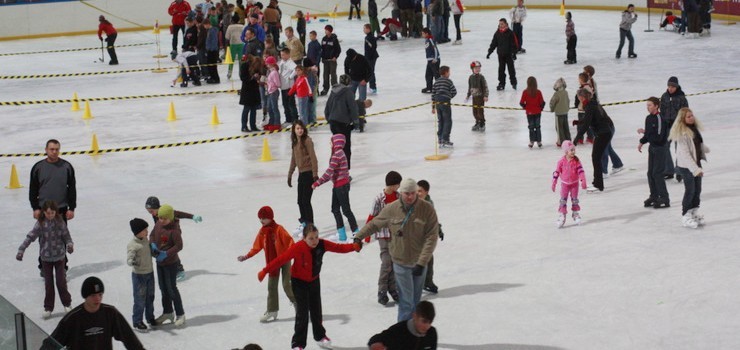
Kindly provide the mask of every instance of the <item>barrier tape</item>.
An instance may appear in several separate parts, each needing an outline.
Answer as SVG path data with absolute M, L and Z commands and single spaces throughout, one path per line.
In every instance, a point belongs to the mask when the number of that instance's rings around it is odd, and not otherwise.
M 125 70 L 105 71 L 89 72 L 67 73 L 46 74 L 30 75 L 22 75 L 0 76 L 0 80 L 9 80 L 32 79 L 52 78 L 63 77 L 70 77 L 89 76 L 102 75 L 117 74 L 152 71 L 162 69 L 170 70 L 173 69 L 180 69 L 180 66 L 170 66 L 172 67 L 150 68 L 146 68 Z M 228 65 L 224 63 L 214 63 L 208 64 L 193 65 L 193 67 L 202 67 L 224 65 Z
M 102 97 L 80 98 L 76 102 L 114 101 L 117 100 L 128 100 L 141 99 L 165 97 L 187 96 L 200 95 L 208 95 L 224 93 L 234 93 L 238 90 L 227 89 L 229 90 L 196 91 L 177 93 L 151 94 L 147 95 L 124 96 L 110 97 Z M 74 99 L 55 99 L 51 100 L 7 101 L 0 101 L 0 106 L 15 106 L 28 105 L 47 104 L 70 103 L 74 102 Z
M 90 48 L 63 49 L 57 50 L 40 51 L 28 52 L 4 53 L 0 53 L 0 57 L 5 56 L 12 56 L 23 55 L 38 54 L 53 53 L 70 52 L 85 51 L 100 50 L 102 47 L 92 47 Z M 117 45 L 113 47 L 117 47 L 115 48 L 122 47 L 131 47 L 149 45 L 153 45 L 155 42 L 150 42 L 148 43 L 139 43 L 133 44 Z
M 170 148 L 197 145 L 243 139 L 291 131 L 291 127 L 287 127 L 279 130 L 269 131 L 262 131 L 254 133 L 211 139 L 180 142 L 154 145 L 126 147 L 103 149 L 97 151 L 91 150 L 61 152 L 61 155 L 89 155 L 136 151 Z M 415 108 L 429 104 L 429 102 L 369 114 L 361 117 L 363 118 L 387 114 L 391 113 Z M 0 158 L 35 157 L 41 157 L 47 155 L 44 153 L 16 153 L 14 154 L 0 154 Z M 308 124 L 306 128 L 314 128 L 328 124 L 327 120 Z

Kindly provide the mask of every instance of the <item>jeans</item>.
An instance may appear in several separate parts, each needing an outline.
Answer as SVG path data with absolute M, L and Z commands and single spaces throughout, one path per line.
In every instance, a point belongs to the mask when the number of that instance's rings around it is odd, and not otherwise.
M 345 144 L 343 150 L 347 159 L 348 169 L 351 169 L 351 158 L 352 154 L 351 149 L 351 137 L 352 125 L 342 123 L 334 121 L 329 121 L 330 131 L 334 134 L 343 134 L 345 137 Z
M 513 86 L 517 84 L 516 73 L 513 60 L 512 55 L 507 54 L 505 55 L 498 55 L 499 66 L 498 67 L 498 80 L 500 86 L 505 86 L 506 76 L 506 71 L 507 67 L 510 77 L 510 81 Z
M 253 132 L 258 130 L 256 123 L 256 115 L 257 105 L 248 106 L 250 105 L 244 105 L 241 118 L 241 127 L 242 131 L 249 130 L 247 126 L 247 122 L 249 121 L 249 126 Z
M 447 15 L 443 15 L 442 30 L 441 29 L 442 39 L 445 41 L 449 41 L 449 34 L 448 30 L 449 24 L 449 19 L 450 17 L 448 13 Z
M 309 124 L 309 97 L 298 97 L 294 100 L 297 102 L 297 111 L 299 119 L 305 124 Z
M 440 103 L 435 106 L 436 108 L 438 123 L 438 128 L 437 135 L 440 142 L 450 140 L 450 136 L 452 125 L 451 111 L 451 107 L 449 104 L 450 101 L 439 101 Z
M 682 202 L 682 215 L 685 215 L 689 210 L 700 207 L 700 197 L 702 189 L 702 182 L 703 176 L 695 177 L 691 171 L 687 168 L 680 167 L 676 167 L 676 173 L 682 176 L 685 190 Z
M 603 178 L 603 174 L 601 170 L 601 164 L 602 158 L 614 134 L 610 132 L 608 133 L 597 134 L 594 140 L 592 151 L 592 158 L 593 172 L 594 179 L 592 183 L 594 187 L 600 190 L 604 190 Z
M 409 267 L 395 263 L 393 263 L 393 268 L 395 276 L 397 289 L 399 293 L 398 312 L 397 318 L 398 322 L 410 319 L 415 308 L 421 298 L 422 290 L 426 276 L 426 266 L 420 276 L 414 276 L 412 273 L 413 267 Z
M 62 259 L 57 261 L 51 262 L 42 261 L 42 270 L 44 274 L 45 294 L 44 303 L 44 311 L 53 311 L 55 302 L 55 285 L 63 305 L 68 308 L 71 304 L 71 296 L 68 290 L 66 278 L 66 273 L 64 267 L 64 259 Z
M 378 283 L 378 292 L 396 291 L 396 287 L 395 276 L 393 270 L 393 265 L 389 250 L 390 238 L 380 238 L 378 241 L 380 252 L 381 263 L 380 267 Z
M 132 321 L 134 325 L 143 322 L 143 316 L 151 324 L 153 324 L 155 319 L 154 314 L 154 308 L 153 303 L 155 298 L 154 285 L 154 273 L 140 274 L 132 273 L 133 297 L 134 299 Z
M 443 38 L 443 32 L 444 18 L 441 16 L 433 16 L 432 19 L 432 26 L 430 29 L 432 33 L 432 35 L 435 41 L 439 43 Z
M 368 62 L 372 73 L 369 82 L 370 89 L 375 90 L 377 87 L 376 82 L 375 67 L 377 59 L 377 58 L 373 59 L 367 59 Z
M 515 35 L 518 42 L 518 44 L 517 51 L 521 49 L 523 46 L 523 27 L 521 23 L 512 23 L 512 29 Z
M 279 300 L 277 286 L 278 288 L 278 281 L 281 277 L 281 276 L 268 276 L 268 283 L 267 310 L 269 312 L 277 312 L 279 309 Z M 278 273 L 282 275 L 282 283 L 283 289 L 290 301 L 294 303 L 295 299 L 291 286 L 290 263 L 287 263 L 277 269 Z
M 341 228 L 344 227 L 344 222 L 342 217 L 342 213 L 347 217 L 352 233 L 358 229 L 358 225 L 350 206 L 350 201 L 349 197 L 350 185 L 346 184 L 332 189 L 332 199 L 331 210 L 335 218 L 337 228 Z
M 177 317 L 184 316 L 184 310 L 176 279 L 177 275 L 178 263 L 167 265 L 157 265 L 157 274 L 159 287 L 162 295 L 162 305 L 164 314 L 171 314 L 173 311 L 173 303 L 175 312 Z
M 337 72 L 336 74 L 337 66 L 337 62 L 327 59 L 322 59 L 323 63 L 323 91 L 329 91 L 330 87 L 337 84 Z
M 353 92 L 353 94 L 357 93 L 357 92 L 359 88 L 359 95 L 358 99 L 361 101 L 365 101 L 367 97 L 367 84 L 363 85 L 362 85 L 360 81 L 358 81 L 352 80 L 350 86 Z
M 431 91 L 433 85 L 434 79 L 438 79 L 440 75 L 439 73 L 440 65 L 440 60 L 438 59 L 435 64 L 432 60 L 428 60 L 427 63 L 425 76 L 426 82 L 426 88 Z
M 621 56 L 621 52 L 624 45 L 625 39 L 626 37 L 629 42 L 628 51 L 629 56 L 634 54 L 634 39 L 632 34 L 630 30 L 625 30 L 620 28 L 620 41 L 618 49 L 616 53 L 617 56 Z
M 312 171 L 300 172 L 298 177 L 297 192 L 297 201 L 299 208 L 300 216 L 299 221 L 302 223 L 314 223 L 314 216 L 311 201 L 313 190 L 311 186 L 313 182 L 313 175 Z
M 456 30 L 456 40 L 459 41 L 461 40 L 461 30 L 460 21 L 462 14 L 454 14 L 453 17 Z
M 219 50 L 213 51 L 208 51 L 206 55 L 207 57 L 207 62 L 209 65 L 207 68 L 209 80 L 216 83 L 220 83 L 220 79 L 218 71 L 218 66 L 217 66 L 219 55 Z
M 184 36 L 185 32 L 185 26 L 183 25 L 172 25 L 171 27 L 172 39 L 172 51 L 177 51 L 178 49 L 178 39 L 179 33 L 181 30 Z
M 577 42 L 577 37 L 574 33 L 567 41 L 567 55 L 566 60 L 576 62 L 577 60 L 576 50 Z
M 296 348 L 296 347 L 305 348 L 307 340 L 308 325 L 309 317 L 311 321 L 314 340 L 318 341 L 326 337 L 326 331 L 322 324 L 322 312 L 320 278 L 316 278 L 314 281 L 308 282 L 295 278 L 291 278 L 291 283 L 296 302 L 296 314 L 294 326 L 294 333 L 291 342 L 291 347 Z
M 648 149 L 648 167 L 647 174 L 650 193 L 650 197 L 657 201 L 668 203 L 669 201 L 669 197 L 664 177 L 665 151 L 666 146 L 655 146 L 651 144 Z
M 269 125 L 280 125 L 281 114 L 278 108 L 278 104 L 279 90 L 274 91 L 274 92 L 267 94 L 267 108 L 270 116 L 269 121 Z
M 601 160 L 602 168 L 603 173 L 608 174 L 608 165 L 609 159 L 611 159 L 613 168 L 619 168 L 623 167 L 623 163 L 618 155 L 614 150 L 610 142 L 606 148 L 603 155 Z M 615 133 L 615 129 L 611 127 L 612 134 L 612 138 Z
M 530 142 L 541 142 L 541 114 L 528 115 L 528 113 L 527 117 L 529 133 L 529 138 Z
M 281 98 L 285 114 L 285 122 L 290 123 L 294 121 L 298 118 L 298 114 L 295 97 L 288 95 L 289 89 L 281 90 Z
M 666 144 L 665 151 L 665 162 L 664 175 L 672 175 L 676 172 L 673 159 L 671 154 L 670 147 L 672 142 L 668 141 Z M 667 130 L 670 130 L 670 126 L 669 129 Z

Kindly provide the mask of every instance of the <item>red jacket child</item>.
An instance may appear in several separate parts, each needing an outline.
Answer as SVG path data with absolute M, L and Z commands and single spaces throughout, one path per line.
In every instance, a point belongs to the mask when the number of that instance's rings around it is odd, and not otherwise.
M 545 106 L 545 102 L 542 95 L 541 91 L 537 89 L 535 96 L 532 96 L 526 89 L 522 94 L 520 101 L 520 105 L 524 108 L 527 115 L 532 115 L 541 114 L 541 113 Z
M 246 260 L 257 254 L 264 249 L 266 263 L 269 263 L 277 257 L 287 251 L 294 243 L 293 239 L 289 233 L 280 225 L 275 222 L 273 212 L 270 207 L 266 206 L 259 209 L 258 216 L 261 220 L 265 219 L 269 219 L 269 223 L 263 224 L 254 240 L 253 246 L 247 254 L 238 258 L 240 262 Z M 279 269 L 282 264 L 271 270 L 267 270 L 271 277 L 277 277 L 279 274 Z
M 289 90 L 288 95 L 291 96 L 295 93 L 298 98 L 304 98 L 312 96 L 312 90 L 305 75 L 299 75 L 296 79 L 293 85 Z
M 358 244 L 339 244 L 319 238 L 316 248 L 310 248 L 305 239 L 292 245 L 287 251 L 271 261 L 267 266 L 258 273 L 259 280 L 262 281 L 267 273 L 278 268 L 290 260 L 294 260 L 291 270 L 291 277 L 307 282 L 311 282 L 317 279 L 320 273 L 323 260 L 323 256 L 325 252 L 345 253 L 356 251 L 360 249 Z

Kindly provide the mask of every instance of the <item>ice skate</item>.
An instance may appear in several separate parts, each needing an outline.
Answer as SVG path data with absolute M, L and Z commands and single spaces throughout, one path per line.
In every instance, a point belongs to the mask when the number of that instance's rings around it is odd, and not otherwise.
M 423 289 L 423 290 L 433 294 L 437 294 L 438 292 L 438 285 L 437 287 L 434 283 L 430 283 L 430 284 L 424 286 Z
M 600 193 L 604 191 L 604 189 L 600 189 L 594 186 L 590 186 L 586 189 L 588 193 Z
M 637 58 L 637 54 L 633 53 L 631 54 L 630 55 L 629 53 L 628 58 Z
M 303 231 L 305 227 L 305 225 L 304 223 L 300 223 L 293 231 L 292 233 L 293 237 L 298 238 L 302 238 L 303 236 Z
M 386 306 L 389 301 L 389 299 L 386 291 L 379 291 L 378 294 L 378 303 L 384 306 Z
M 50 318 L 51 316 L 51 311 L 47 310 L 45 310 L 42 314 L 42 319 L 44 319 L 45 320 Z
M 698 208 L 694 208 L 689 211 L 690 212 L 692 217 L 696 223 L 700 226 L 704 226 L 705 225 L 705 221 L 704 216 L 698 213 Z
M 260 322 L 263 323 L 268 323 L 277 319 L 277 316 L 278 312 L 276 311 L 272 312 L 266 311 L 260 319 Z
M 504 85 L 498 85 L 496 89 L 497 91 L 501 91 L 504 90 Z
M 186 319 L 185 315 L 182 315 L 177 317 L 174 323 L 176 327 L 181 327 L 185 325 Z
M 534 143 L 530 141 L 528 145 L 529 149 L 532 149 L 534 144 Z
M 581 219 L 580 212 L 578 211 L 573 211 L 572 216 L 573 219 L 575 224 L 578 225 L 582 224 L 581 223 Z
M 483 123 L 480 123 L 479 131 L 481 132 L 485 132 L 485 122 L 481 122 Z
M 644 206 L 645 208 L 652 207 L 654 205 L 655 201 L 656 200 L 652 197 L 650 197 L 644 201 Z
M 682 223 L 684 227 L 686 227 L 694 229 L 698 228 L 699 224 L 693 219 L 691 212 L 687 212 L 682 218 Z
M 181 281 L 185 279 L 185 271 L 178 271 L 177 274 L 176 279 L 177 281 Z
M 154 321 L 155 323 L 155 325 L 160 325 L 164 324 L 165 321 L 169 320 L 170 322 L 174 322 L 174 315 L 171 313 L 165 313 L 167 314 L 163 314 Z
M 320 348 L 325 349 L 333 349 L 331 341 L 328 337 L 325 336 L 325 337 L 318 341 L 317 340 L 317 344 Z
M 337 242 L 345 242 L 347 239 L 346 231 L 345 227 L 342 227 L 337 229 Z
M 471 131 L 480 131 L 480 125 L 481 124 L 477 123 L 472 127 Z
M 72 310 L 71 306 L 64 306 L 64 312 L 65 314 L 70 312 Z
M 543 146 L 542 142 L 537 142 L 538 148 L 542 148 Z
M 610 175 L 614 175 L 624 170 L 624 166 L 620 167 L 613 167 L 611 172 Z
M 430 88 L 425 88 L 420 91 L 423 93 L 432 93 L 432 89 Z
M 656 209 L 666 208 L 670 207 L 670 204 L 668 200 L 661 198 L 657 199 L 656 199 L 653 205 L 653 208 Z
M 446 141 L 442 141 L 441 146 L 445 148 L 453 148 L 454 144 L 454 143 L 448 140 L 444 140 Z
M 560 213 L 556 222 L 557 228 L 561 228 L 563 227 L 566 220 L 566 216 L 564 213 Z
M 454 45 L 462 45 L 462 40 L 456 40 L 451 44 Z
M 140 322 L 133 325 L 134 330 L 143 333 L 147 333 L 149 329 L 148 328 L 143 322 Z

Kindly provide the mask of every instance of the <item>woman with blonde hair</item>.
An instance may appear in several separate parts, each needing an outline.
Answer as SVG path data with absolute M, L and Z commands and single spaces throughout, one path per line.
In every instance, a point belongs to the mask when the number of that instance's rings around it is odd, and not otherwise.
M 676 173 L 680 174 L 683 178 L 685 190 L 682 203 L 682 222 L 684 227 L 696 228 L 701 225 L 704 225 L 704 217 L 698 213 L 702 183 L 703 173 L 703 169 L 701 165 L 701 160 L 706 160 L 706 153 L 709 153 L 709 148 L 704 145 L 703 138 L 700 132 L 702 129 L 702 125 L 695 117 L 692 110 L 686 107 L 680 109 L 669 135 L 669 139 L 677 144 L 676 156 Z

